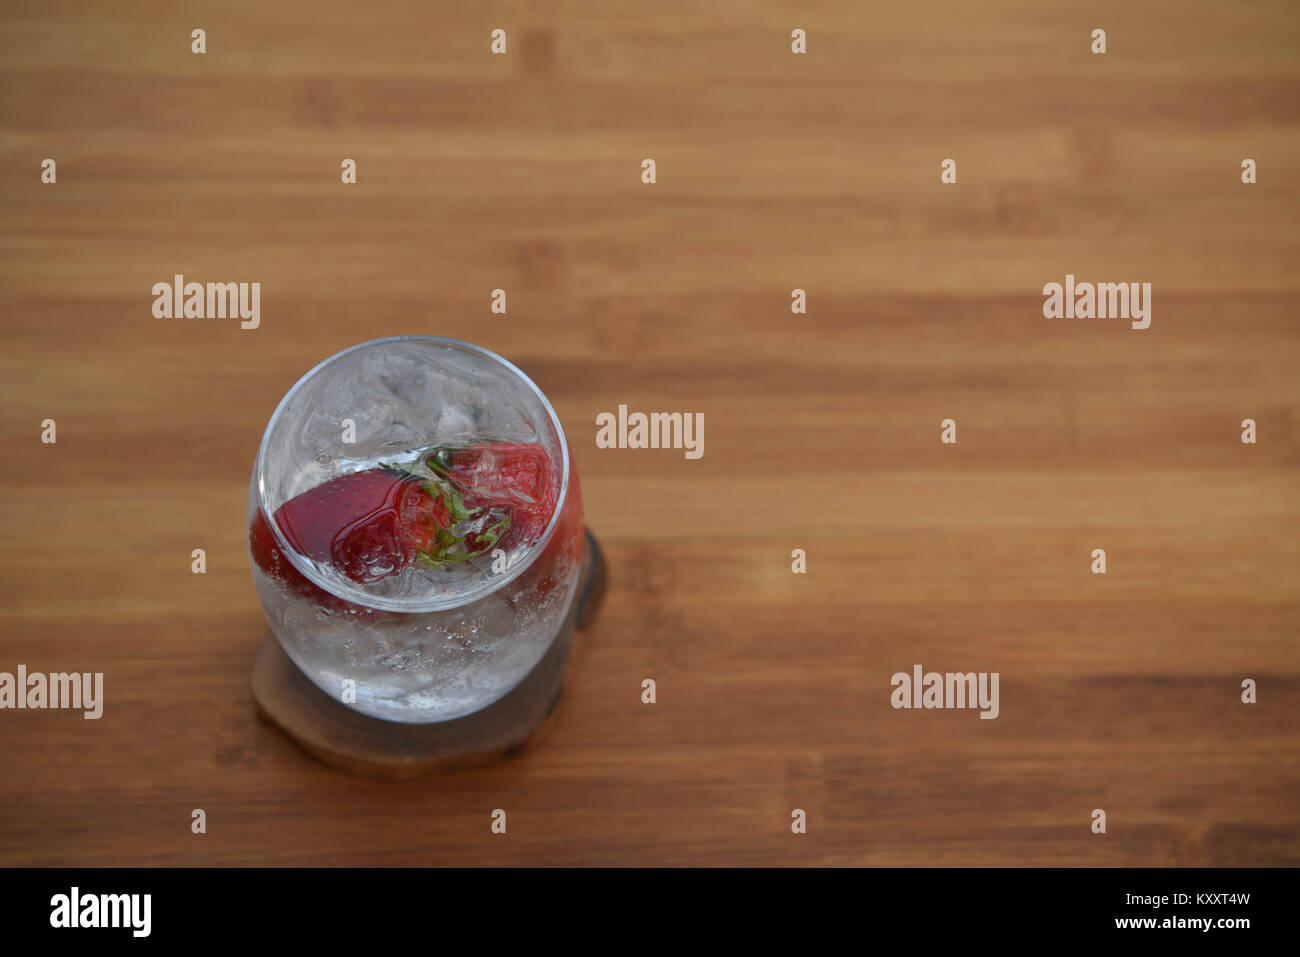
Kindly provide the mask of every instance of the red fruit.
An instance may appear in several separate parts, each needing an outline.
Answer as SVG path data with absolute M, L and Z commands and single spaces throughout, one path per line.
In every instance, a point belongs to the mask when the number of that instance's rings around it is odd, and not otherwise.
M 411 559 L 411 549 L 401 526 L 398 504 L 407 483 L 397 474 L 380 468 L 338 476 L 292 499 L 276 510 L 275 519 L 290 546 L 300 553 L 319 562 L 329 564 L 355 582 L 362 584 L 371 583 L 400 572 Z
M 442 496 L 434 496 L 417 481 L 405 481 L 398 503 L 399 517 L 406 540 L 414 551 L 432 553 L 438 549 L 437 533 L 439 529 L 449 529 L 454 523 Z
M 439 469 L 466 490 L 465 503 L 468 508 L 489 504 L 508 507 L 512 515 L 512 526 L 507 536 L 509 542 L 529 543 L 540 537 L 551 517 L 558 495 L 558 480 L 550 457 L 541 445 L 529 443 L 485 443 L 467 448 L 442 450 Z
M 337 612 L 350 612 L 354 614 L 370 614 L 373 610 L 347 602 L 313 584 L 292 565 L 279 547 L 263 514 L 259 511 L 255 516 L 250 527 L 250 552 L 255 563 L 269 577 L 279 582 L 293 592 L 324 608 Z
M 263 513 L 259 510 L 253 519 L 249 534 L 250 552 L 255 563 L 265 574 L 286 584 L 297 586 L 300 582 L 310 586 L 310 582 L 293 567 L 278 546 Z
M 539 538 L 549 522 L 558 495 L 557 478 L 551 461 L 542 446 L 520 443 L 487 443 L 467 448 L 444 447 L 432 450 L 414 467 L 379 468 L 338 476 L 287 501 L 275 512 L 274 519 L 288 545 L 302 555 L 336 570 L 359 584 L 369 584 L 400 573 L 415 561 L 438 570 L 499 547 L 531 544 Z M 256 564 L 271 577 L 327 608 L 360 609 L 314 586 L 283 554 L 260 511 L 250 527 L 250 550 Z
M 544 601 L 564 582 L 567 571 L 580 562 L 585 541 L 584 516 L 580 484 L 576 470 L 571 470 L 565 502 L 550 540 L 542 554 L 538 556 L 520 581 L 520 591 L 534 594 L 537 601 Z

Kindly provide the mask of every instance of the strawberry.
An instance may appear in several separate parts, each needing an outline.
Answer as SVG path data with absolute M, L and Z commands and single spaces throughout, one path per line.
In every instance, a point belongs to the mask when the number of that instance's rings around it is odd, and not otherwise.
M 422 549 L 430 548 L 440 534 L 454 523 L 448 507 L 416 481 L 387 469 L 374 469 L 338 476 L 286 502 L 275 512 L 275 521 L 290 546 L 303 555 L 334 568 L 359 584 L 369 584 L 401 572 Z M 319 601 L 326 593 L 312 584 L 282 554 L 267 523 L 259 511 L 250 529 L 250 549 L 255 561 L 262 570 L 299 593 Z M 333 607 L 338 602 L 322 602 Z
M 543 602 L 566 581 L 569 571 L 581 561 L 585 538 L 583 509 L 580 485 L 576 471 L 571 471 L 565 501 L 551 538 L 542 554 L 538 556 L 520 580 L 519 591 L 533 596 L 532 601 Z M 543 531 L 550 516 L 541 524 Z
M 557 480 L 550 456 L 542 446 L 530 443 L 492 442 L 462 448 L 442 446 L 434 449 L 424 455 L 423 464 L 434 474 L 444 476 L 464 490 L 467 507 L 490 505 L 509 510 L 511 521 L 510 544 L 527 544 L 539 538 L 549 522 L 558 496 Z
M 258 567 L 270 577 L 287 585 L 300 594 L 304 593 L 303 585 L 314 588 L 309 581 L 296 570 L 284 555 L 278 546 L 263 513 L 259 510 L 255 516 L 250 527 L 249 538 L 251 556 Z
M 279 547 L 263 514 L 259 510 L 250 527 L 250 552 L 255 563 L 271 578 L 279 582 L 293 592 L 330 611 L 360 615 L 371 615 L 373 610 L 350 603 L 316 586 L 292 565 Z
M 402 529 L 397 506 L 404 484 L 400 475 L 381 469 L 341 475 L 291 499 L 277 510 L 274 518 L 290 546 L 303 555 L 333 567 L 358 584 L 372 583 L 401 570 L 409 559 L 409 551 Z
M 359 584 L 369 584 L 400 573 L 414 563 L 438 570 L 501 547 L 530 544 L 540 537 L 550 519 L 558 493 L 554 467 L 542 446 L 521 443 L 488 443 L 467 447 L 437 447 L 425 452 L 416 463 L 340 475 L 287 501 L 273 517 L 289 546 L 304 556 L 335 569 Z M 250 528 L 250 550 L 257 565 L 286 586 L 328 608 L 359 609 L 311 584 L 282 554 L 268 524 L 259 511 Z
M 423 462 L 428 471 L 445 476 L 465 489 L 466 506 L 488 501 L 509 509 L 513 524 L 500 541 L 505 548 L 537 542 L 551 520 L 559 496 L 559 479 L 552 460 L 541 445 L 525 443 L 486 443 L 465 448 L 438 447 L 425 454 Z M 519 583 L 518 592 L 532 595 L 531 601 L 542 602 L 563 583 L 569 570 L 580 561 L 585 536 L 580 486 L 576 472 L 571 472 L 565 505 L 546 550 L 532 564 Z

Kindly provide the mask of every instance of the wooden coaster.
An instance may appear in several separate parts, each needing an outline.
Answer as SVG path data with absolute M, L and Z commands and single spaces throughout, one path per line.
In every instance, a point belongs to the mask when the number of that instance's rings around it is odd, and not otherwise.
M 513 691 L 487 708 L 458 719 L 425 725 L 385 721 L 353 711 L 318 688 L 292 663 L 268 629 L 253 667 L 252 693 L 260 715 L 325 763 L 352 773 L 389 778 L 405 778 L 485 764 L 520 753 L 541 738 L 554 715 L 577 644 L 576 634 L 588 628 L 594 620 L 606 591 L 607 571 L 602 549 L 588 530 L 577 592 L 563 627 L 545 656 Z

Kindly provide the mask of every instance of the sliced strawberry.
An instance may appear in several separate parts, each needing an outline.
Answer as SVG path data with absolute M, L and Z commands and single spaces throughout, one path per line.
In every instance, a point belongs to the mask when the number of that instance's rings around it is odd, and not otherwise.
M 434 552 L 438 547 L 437 534 L 439 530 L 450 529 L 454 522 L 442 495 L 432 495 L 420 482 L 412 480 L 404 483 L 398 505 L 398 510 L 404 535 L 412 550 L 419 552 Z
M 373 469 L 336 477 L 288 501 L 275 512 L 275 520 L 289 545 L 301 554 L 332 567 L 359 584 L 369 584 L 401 572 L 422 552 L 433 548 L 454 524 L 453 511 L 463 511 L 456 496 L 435 495 L 428 484 L 387 469 Z M 250 546 L 255 560 L 265 572 L 301 592 L 304 586 L 315 589 L 278 550 L 268 525 L 258 514 L 250 531 Z
M 329 564 L 352 580 L 362 584 L 371 583 L 401 571 L 410 560 L 410 549 L 400 523 L 397 502 L 406 484 L 400 475 L 386 470 L 373 469 L 339 476 L 293 498 L 278 509 L 275 518 L 288 543 L 301 554 L 320 562 Z
M 505 545 L 528 544 L 540 537 L 551 517 L 558 494 L 556 471 L 546 450 L 538 444 L 497 442 L 480 444 L 464 448 L 440 447 L 425 455 L 424 463 L 431 471 L 449 478 L 465 491 L 466 507 L 472 509 L 490 505 L 510 510 L 511 525 L 507 535 L 504 528 L 499 536 Z
M 292 565 L 277 544 L 269 524 L 260 511 L 255 516 L 249 529 L 250 552 L 255 563 L 265 574 L 293 592 L 321 607 L 334 612 L 367 615 L 374 613 L 372 609 L 352 604 L 316 586 Z
M 543 602 L 568 580 L 567 575 L 581 560 L 585 538 L 584 515 L 580 485 L 577 472 L 571 471 L 564 504 L 551 538 L 542 554 L 538 556 L 519 583 L 521 593 L 531 594 L 536 602 Z
M 556 472 L 543 447 L 524 443 L 487 443 L 466 448 L 440 447 L 430 450 L 415 464 L 365 470 L 336 477 L 289 500 L 276 511 L 274 519 L 289 546 L 306 557 L 333 568 L 359 584 L 369 584 L 400 573 L 414 562 L 438 570 L 499 548 L 534 543 L 546 528 L 558 495 Z M 268 524 L 258 513 L 250 528 L 250 548 L 255 562 L 270 576 L 326 607 L 358 608 L 315 587 L 281 552 Z
M 493 547 L 512 521 L 509 511 L 483 501 L 469 502 L 460 488 L 450 479 L 417 465 L 407 489 L 403 493 L 399 508 L 407 542 L 411 546 L 414 559 L 426 567 L 440 569 L 476 556 Z
M 251 556 L 258 567 L 267 575 L 285 584 L 293 586 L 295 591 L 302 592 L 301 584 L 310 586 L 310 582 L 295 569 L 282 552 L 276 542 L 268 522 L 259 509 L 250 527 L 249 538 Z
M 553 470 L 550 457 L 541 445 L 529 443 L 484 443 L 466 448 L 437 450 L 434 454 L 445 451 L 446 455 L 442 458 L 447 474 L 473 493 L 498 501 L 504 500 L 526 504 L 539 503 L 554 493 Z

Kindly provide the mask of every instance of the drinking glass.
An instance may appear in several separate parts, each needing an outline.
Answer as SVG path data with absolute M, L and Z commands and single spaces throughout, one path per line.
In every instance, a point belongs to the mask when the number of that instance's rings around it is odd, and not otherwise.
M 319 363 L 286 393 L 269 420 L 253 466 L 248 499 L 250 566 L 270 629 L 289 658 L 322 691 L 361 713 L 389 721 L 423 723 L 452 720 L 485 708 L 510 693 L 542 659 L 564 624 L 578 582 L 585 528 L 579 484 L 561 422 L 541 390 L 517 367 L 486 349 L 448 338 L 398 335 L 353 346 Z

